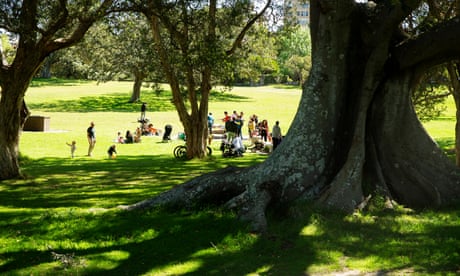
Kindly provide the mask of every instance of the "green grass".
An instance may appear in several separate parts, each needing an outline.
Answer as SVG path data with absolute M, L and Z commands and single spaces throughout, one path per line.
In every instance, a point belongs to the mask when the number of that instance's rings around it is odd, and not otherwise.
M 337 272 L 378 272 L 399 275 L 454 275 L 460 271 L 460 229 L 459 208 L 431 211 L 415 212 L 400 207 L 392 211 L 374 211 L 346 216 L 340 214 L 319 212 L 306 205 L 294 206 L 288 214 L 270 214 L 270 226 L 267 235 L 252 235 L 232 212 L 210 209 L 194 212 L 182 211 L 175 213 L 155 209 L 143 212 L 121 212 L 115 206 L 133 203 L 153 196 L 198 175 L 230 165 L 247 166 L 261 162 L 266 158 L 262 155 L 246 154 L 244 158 L 224 159 L 218 153 L 218 140 L 212 146 L 217 154 L 205 160 L 180 161 L 172 158 L 172 149 L 181 142 L 161 143 L 161 137 L 145 137 L 140 144 L 118 145 L 119 157 L 113 161 L 106 158 L 106 151 L 118 131 L 134 130 L 141 105 L 127 103 L 132 83 L 106 83 L 98 85 L 88 82 L 55 80 L 50 83 L 42 79 L 28 91 L 26 99 L 34 115 L 50 116 L 52 132 L 24 132 L 21 137 L 21 160 L 25 179 L 0 181 L 0 275 L 278 275 L 333 274 Z M 286 89 L 282 87 L 236 88 L 228 93 L 216 93 L 210 103 L 210 110 L 218 119 L 224 111 L 244 111 L 247 115 L 255 113 L 262 119 L 279 120 L 285 132 L 295 113 L 300 94 L 298 89 Z M 182 130 L 175 111 L 171 110 L 167 91 L 157 96 L 146 88 L 142 94 L 142 100 L 148 102 L 149 108 L 147 115 L 161 129 L 166 123 L 173 124 L 173 137 Z M 90 121 L 96 122 L 97 142 L 94 157 L 85 157 L 87 145 L 85 132 Z M 72 159 L 66 141 L 77 140 L 77 157 Z M 434 122 L 430 122 L 433 131 L 446 131 Z M 452 139 L 452 134 L 447 133 L 442 139 Z M 452 118 L 442 119 L 452 124 Z

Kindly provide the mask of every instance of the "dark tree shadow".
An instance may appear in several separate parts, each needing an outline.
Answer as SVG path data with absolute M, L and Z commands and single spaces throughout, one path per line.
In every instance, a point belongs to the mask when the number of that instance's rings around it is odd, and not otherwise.
M 193 210 L 179 210 L 175 212 L 157 209 L 146 211 L 125 212 L 112 207 L 119 204 L 129 204 L 155 195 L 184 181 L 184 175 L 192 176 L 218 169 L 220 165 L 212 160 L 205 162 L 181 161 L 169 156 L 121 156 L 116 160 L 102 160 L 82 159 L 78 161 L 60 158 L 50 158 L 24 161 L 29 162 L 25 168 L 33 166 L 34 175 L 29 175 L 29 179 L 15 183 L 0 181 L 0 197 L 2 206 L 9 207 L 0 213 L 0 237 L 26 244 L 8 250 L 0 249 L 0 274 L 15 275 L 26 269 L 56 261 L 56 254 L 74 260 L 67 268 L 64 263 L 48 273 L 55 275 L 140 275 L 188 264 L 187 275 L 243 275 L 253 273 L 261 275 L 304 275 L 313 264 L 325 266 L 336 263 L 333 252 L 339 252 L 344 255 L 342 269 L 346 268 L 346 258 L 361 260 L 370 259 L 381 267 L 380 274 L 405 271 L 427 274 L 457 274 L 460 268 L 460 227 L 456 221 L 436 220 L 432 223 L 427 222 L 411 231 L 402 226 L 399 218 L 408 214 L 397 210 L 377 212 L 365 219 L 318 211 L 302 204 L 288 208 L 288 212 L 269 214 L 269 229 L 265 235 L 250 234 L 245 224 L 237 220 L 235 214 L 212 207 Z M 450 217 L 460 217 L 459 208 L 446 211 Z M 123 252 L 123 258 L 111 258 L 111 252 Z M 242 159 L 237 159 L 242 166 L 251 165 Z M 440 209 L 435 215 L 444 216 Z M 40 242 L 34 245 L 34 237 Z M 53 247 L 47 243 L 59 245 Z

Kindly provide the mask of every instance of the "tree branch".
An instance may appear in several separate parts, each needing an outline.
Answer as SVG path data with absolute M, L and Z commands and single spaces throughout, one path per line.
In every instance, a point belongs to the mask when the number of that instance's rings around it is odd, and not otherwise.
M 232 45 L 231 49 L 227 50 L 226 53 L 228 55 L 232 55 L 239 46 L 244 38 L 245 34 L 266 11 L 270 6 L 272 2 L 272 0 L 268 0 L 266 4 L 260 13 L 259 13 L 249 21 L 247 23 L 238 35 L 236 39 L 234 41 Z
M 51 41 L 44 41 L 46 52 L 48 54 L 59 49 L 65 48 L 70 46 L 81 40 L 87 31 L 93 24 L 97 20 L 102 17 L 105 16 L 115 0 L 104 0 L 97 9 L 93 12 L 79 19 L 78 25 L 71 35 L 65 38 L 64 37 L 55 39 Z
M 395 49 L 392 53 L 393 60 L 399 69 L 406 69 L 411 67 L 420 66 L 430 67 L 434 65 L 440 64 L 450 60 L 460 58 L 460 36 L 460 17 L 458 16 L 429 31 L 422 34 L 414 39 L 409 40 L 397 47 Z M 436 44 L 436 48 L 432 46 Z

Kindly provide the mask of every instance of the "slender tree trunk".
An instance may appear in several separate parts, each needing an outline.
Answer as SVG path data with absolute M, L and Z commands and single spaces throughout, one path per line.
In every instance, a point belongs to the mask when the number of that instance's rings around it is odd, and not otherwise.
M 141 73 L 143 72 L 135 71 L 134 74 L 134 81 L 132 94 L 130 99 L 129 102 L 132 103 L 140 101 L 140 97 L 142 84 L 144 79 L 145 79 L 145 74 Z
M 203 158 L 206 154 L 206 145 L 207 137 L 206 133 L 207 125 L 207 121 L 205 121 L 200 117 L 196 116 L 196 118 L 192 117 L 191 121 L 192 121 L 191 125 L 185 128 L 186 139 L 187 149 L 187 156 L 190 158 Z
M 456 113 L 455 136 L 455 141 L 456 159 L 456 163 L 460 168 L 460 63 L 448 63 L 447 68 L 452 87 L 452 95 L 454 99 L 456 108 Z
M 51 72 L 52 60 L 52 56 L 49 56 L 45 61 L 41 69 L 40 76 L 41 78 L 45 78 L 47 79 L 51 78 Z

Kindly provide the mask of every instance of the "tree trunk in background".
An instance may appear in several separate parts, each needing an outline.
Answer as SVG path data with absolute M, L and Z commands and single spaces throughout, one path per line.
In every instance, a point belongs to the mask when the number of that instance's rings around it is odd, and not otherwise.
M 451 62 L 453 63 L 448 63 L 447 68 L 452 87 L 452 94 L 455 102 L 456 110 L 456 115 L 455 136 L 455 145 L 456 159 L 456 163 L 460 168 L 460 63 L 455 63 Z
M 46 58 L 44 63 L 41 69 L 40 74 L 40 78 L 44 78 L 48 79 L 51 78 L 51 74 L 52 58 L 50 55 L 48 58 Z
M 129 102 L 132 103 L 140 101 L 140 97 L 142 84 L 146 76 L 141 72 L 138 71 L 134 72 L 134 81 L 132 94 L 130 99 Z

